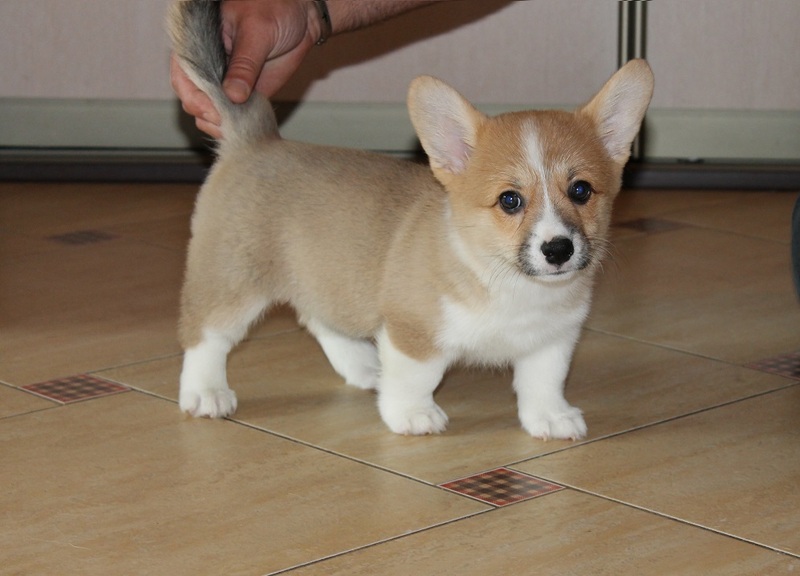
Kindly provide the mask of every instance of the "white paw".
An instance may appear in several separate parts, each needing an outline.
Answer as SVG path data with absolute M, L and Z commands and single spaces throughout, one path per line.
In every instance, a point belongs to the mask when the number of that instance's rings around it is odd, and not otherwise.
M 221 389 L 218 388 L 199 391 L 187 391 L 181 390 L 180 394 L 179 403 L 181 410 L 195 417 L 200 417 L 221 418 L 231 415 L 236 411 L 237 405 L 237 399 L 234 391 L 228 388 Z
M 442 433 L 446 428 L 449 419 L 444 411 L 432 401 L 428 404 L 411 406 L 389 405 L 385 402 L 379 402 L 380 412 L 384 422 L 393 432 L 403 435 L 421 435 Z
M 587 428 L 581 412 L 578 408 L 569 406 L 558 411 L 520 414 L 520 419 L 523 427 L 531 436 L 544 439 L 562 439 L 579 440 L 586 436 Z

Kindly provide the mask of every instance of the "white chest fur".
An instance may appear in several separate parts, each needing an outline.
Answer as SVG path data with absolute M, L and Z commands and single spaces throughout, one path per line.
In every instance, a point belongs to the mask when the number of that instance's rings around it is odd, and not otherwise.
M 505 364 L 526 356 L 541 346 L 566 339 L 576 341 L 589 309 L 590 293 L 589 283 L 580 278 L 562 282 L 542 282 L 519 277 L 515 281 L 495 286 L 486 300 L 480 305 L 469 305 L 444 298 L 442 302 L 443 322 L 438 337 L 439 344 L 452 361 L 462 360 L 468 363 L 491 364 Z

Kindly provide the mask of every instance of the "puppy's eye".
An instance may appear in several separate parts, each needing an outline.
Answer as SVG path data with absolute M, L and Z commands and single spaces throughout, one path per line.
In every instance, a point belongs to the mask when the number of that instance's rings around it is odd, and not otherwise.
M 568 193 L 568 197 L 575 203 L 581 205 L 586 204 L 589 200 L 593 191 L 591 186 L 588 182 L 581 180 L 572 183 L 569 188 Z
M 502 210 L 508 214 L 514 214 L 524 207 L 524 201 L 518 192 L 511 190 L 502 193 L 498 198 L 498 203 Z

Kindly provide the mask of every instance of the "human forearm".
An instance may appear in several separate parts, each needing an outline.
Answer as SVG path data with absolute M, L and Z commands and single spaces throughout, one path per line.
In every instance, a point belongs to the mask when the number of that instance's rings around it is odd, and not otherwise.
M 446 0 L 326 0 L 331 19 L 333 34 L 351 31 L 365 27 L 420 7 Z

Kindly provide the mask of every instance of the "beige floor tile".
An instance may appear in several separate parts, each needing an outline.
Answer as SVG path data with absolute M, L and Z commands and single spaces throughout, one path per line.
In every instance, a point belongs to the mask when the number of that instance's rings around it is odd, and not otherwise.
M 229 360 L 229 380 L 239 396 L 237 420 L 437 484 L 574 445 L 563 441 L 544 442 L 529 437 L 519 426 L 509 372 L 456 370 L 447 377 L 436 398 L 451 418 L 449 429 L 443 435 L 419 438 L 394 436 L 382 423 L 376 408 L 374 394 L 346 386 L 331 368 L 315 341 L 304 330 L 246 343 L 234 351 Z M 567 392 L 568 399 L 585 411 L 591 438 L 606 436 L 787 385 L 787 379 L 622 339 L 588 332 L 578 348 Z M 176 357 L 100 373 L 105 377 L 173 399 L 177 398 L 180 357 Z
M 0 317 L 3 323 L 0 329 L 0 378 L 16 386 L 181 353 L 177 333 L 180 286 L 183 274 L 184 253 L 153 244 L 118 238 L 90 245 L 62 246 L 32 252 L 3 262 L 3 274 L 0 278 Z M 288 308 L 278 307 L 250 335 L 254 338 L 298 328 L 294 313 Z
M 54 407 L 58 405 L 54 402 L 41 398 L 29 393 L 4 385 L 0 383 L 0 419 Z
M 0 229 L 33 236 L 49 236 L 81 230 L 95 230 L 146 222 L 178 216 L 188 217 L 191 213 L 198 186 L 193 184 L 128 184 L 0 183 Z
M 38 184 L 0 183 L 0 258 L 14 257 L 55 248 L 60 244 L 52 237 L 87 230 L 98 231 L 114 236 L 132 239 L 184 252 L 188 243 L 191 214 L 197 189 L 196 185 L 67 184 Z
M 180 415 L 175 401 L 181 358 L 176 336 L 177 307 L 195 185 L 39 184 L 0 183 L 0 454 L 13 465 L 0 466 L 0 573 L 140 574 L 259 574 L 312 562 L 294 574 L 447 574 L 451 573 L 634 574 L 780 574 L 799 570 L 798 560 L 767 548 L 799 553 L 797 420 L 800 386 L 793 380 L 742 367 L 743 363 L 800 349 L 800 314 L 789 277 L 787 221 L 794 194 L 675 191 L 625 191 L 617 204 L 615 223 L 647 218 L 674 222 L 683 228 L 653 233 L 616 226 L 610 260 L 599 282 L 595 307 L 569 376 L 567 399 L 584 410 L 590 435 L 587 443 L 543 442 L 529 438 L 518 425 L 510 372 L 454 370 L 436 395 L 452 419 L 448 432 L 436 437 L 406 438 L 389 433 L 378 416 L 374 394 L 345 386 L 287 307 L 274 311 L 230 357 L 230 378 L 240 397 L 239 422 L 188 419 Z M 497 467 L 507 466 L 577 487 L 498 510 L 431 486 Z M 89 371 L 143 390 L 62 407 L 10 387 Z M 68 247 L 49 236 L 94 229 L 115 237 L 95 244 Z
M 620 239 L 614 247 L 615 262 L 606 266 L 606 273 L 600 277 L 588 327 L 736 363 L 744 363 L 765 357 L 797 350 L 800 346 L 800 312 L 791 279 L 789 245 L 705 229 L 687 228 L 675 231 Z
M 569 491 L 563 491 L 548 496 L 342 556 L 291 572 L 292 576 L 377 575 L 385 576 L 417 574 L 432 575 L 527 574 L 563 576 L 568 575 L 732 575 L 756 575 L 789 573 L 800 568 L 800 561 L 742 542 L 590 496 Z
M 654 226 L 658 226 L 660 220 L 666 225 L 687 225 L 724 231 L 789 244 L 791 234 L 790 220 L 797 192 L 765 192 L 682 190 L 624 190 L 614 206 L 611 251 L 620 239 L 644 234 L 639 230 L 625 225 L 639 220 L 655 220 Z
M 167 402 L 133 392 L 0 421 L 0 445 L 4 461 L 15 465 L 0 467 L 0 510 L 0 549 L 4 550 L 2 572 L 12 574 L 227 574 L 264 574 L 487 510 L 486 506 L 454 494 L 228 422 L 200 422 L 180 418 Z
M 179 352 L 176 334 L 178 295 L 182 272 L 183 257 L 180 253 L 123 239 L 116 239 L 87 245 L 69 246 L 33 254 L 5 264 L 0 280 L 0 316 L 3 320 L 0 342 L 3 358 L 0 368 L 0 378 L 16 386 L 143 360 Z
M 665 217 L 670 220 L 713 229 L 789 244 L 791 237 L 791 215 L 798 193 L 794 192 L 760 192 L 749 192 L 726 193 L 723 201 L 710 205 L 684 208 L 667 213 Z
M 786 389 L 643 430 L 543 457 L 515 467 L 521 471 L 638 506 L 794 554 L 800 554 L 800 430 L 797 417 L 800 406 L 800 384 Z
M 659 218 L 670 219 L 668 215 L 679 210 L 685 210 L 706 211 L 729 200 L 733 193 L 721 191 L 687 190 L 626 190 L 622 191 L 615 202 L 613 212 L 613 222 L 620 223 L 646 218 Z
M 181 214 L 173 216 L 149 220 L 144 222 L 110 225 L 103 229 L 115 235 L 138 240 L 146 243 L 175 250 L 185 254 L 190 237 L 190 224 L 191 218 L 189 214 Z
M 666 420 L 757 394 L 790 386 L 794 381 L 783 377 L 756 371 L 643 343 L 587 331 L 577 348 L 568 382 L 567 394 L 584 412 L 590 428 L 590 439 L 630 430 L 648 424 Z
M 30 236 L 5 230 L 0 227 L 0 262 L 5 266 L 11 263 L 25 258 L 30 255 L 42 252 L 53 251 L 58 250 L 58 245 L 44 237 L 38 236 Z

